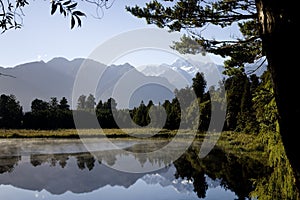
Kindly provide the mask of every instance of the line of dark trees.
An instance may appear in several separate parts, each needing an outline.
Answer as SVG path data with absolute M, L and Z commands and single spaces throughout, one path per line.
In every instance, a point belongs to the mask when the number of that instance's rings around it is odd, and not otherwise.
M 14 95 L 8 95 L 2 94 L 0 98 L 0 128 L 11 129 L 58 129 L 75 128 L 73 115 L 79 114 L 87 117 L 91 117 L 96 114 L 98 120 L 102 128 L 132 128 L 136 124 L 140 126 L 146 126 L 150 124 L 154 127 L 169 129 L 188 128 L 197 128 L 201 131 L 207 130 L 210 124 L 211 114 L 214 111 L 225 109 L 222 104 L 226 95 L 226 115 L 223 130 L 251 132 L 257 132 L 262 128 L 267 127 L 275 130 L 275 122 L 277 118 L 276 108 L 270 81 L 270 74 L 267 70 L 261 77 L 254 75 L 248 76 L 243 72 L 240 71 L 229 77 L 223 83 L 225 88 L 216 86 L 206 89 L 206 81 L 202 73 L 197 73 L 193 80 L 192 86 L 183 88 L 179 90 L 175 89 L 175 98 L 156 105 L 151 100 L 146 103 L 142 101 L 139 106 L 129 109 L 117 109 L 117 103 L 112 97 L 105 101 L 100 100 L 97 104 L 94 95 L 82 95 L 79 97 L 76 110 L 71 110 L 68 100 L 64 97 L 59 100 L 55 97 L 52 97 L 49 102 L 38 99 L 33 100 L 31 104 L 31 111 L 24 113 L 20 104 Z M 217 103 L 212 106 L 211 101 L 212 94 Z M 200 109 L 200 113 L 196 113 L 196 106 Z M 95 127 L 83 127 L 86 128 L 97 128 Z M 161 125 L 164 118 L 165 122 Z M 199 127 L 190 127 L 195 125 Z

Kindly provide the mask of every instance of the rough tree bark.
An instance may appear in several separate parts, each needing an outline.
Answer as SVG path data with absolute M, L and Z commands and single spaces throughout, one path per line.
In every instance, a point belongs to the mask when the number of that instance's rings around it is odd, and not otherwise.
M 300 179 L 299 175 L 300 171 L 300 144 L 298 138 L 300 134 L 300 99 L 297 98 L 297 94 L 300 89 L 300 72 L 299 61 L 300 55 L 298 55 L 299 41 L 298 22 L 297 15 L 299 11 L 292 0 L 281 1 L 275 0 L 256 0 L 256 3 L 261 31 L 260 33 L 263 41 L 263 48 L 267 58 L 270 72 L 271 72 L 275 95 L 279 116 L 279 129 L 285 150 L 296 177 L 296 182 L 298 190 L 300 191 Z

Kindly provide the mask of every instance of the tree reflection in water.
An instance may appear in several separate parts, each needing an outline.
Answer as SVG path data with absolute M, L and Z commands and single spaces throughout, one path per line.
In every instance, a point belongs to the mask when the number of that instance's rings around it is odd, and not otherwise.
M 255 185 L 254 180 L 261 183 L 273 180 L 275 185 L 281 182 L 274 180 L 273 173 L 275 169 L 260 161 L 246 156 L 238 156 L 227 152 L 217 147 L 212 150 L 209 155 L 202 159 L 198 157 L 199 145 L 192 145 L 180 158 L 173 162 L 172 167 L 175 167 L 176 171 L 174 175 L 174 179 L 188 180 L 193 183 L 194 191 L 199 198 L 205 198 L 210 183 L 207 182 L 207 176 L 214 180 L 218 180 L 222 187 L 234 192 L 239 199 L 250 199 L 254 191 L 259 189 L 259 199 L 267 199 L 263 191 L 264 184 Z M 82 189 L 77 189 L 71 188 L 75 185 L 68 182 L 69 185 L 65 183 L 58 193 L 62 193 L 69 190 L 74 191 L 79 193 L 92 191 L 108 185 L 119 185 L 127 188 L 141 178 L 150 173 L 134 173 L 136 174 L 121 172 L 108 167 L 114 165 L 124 152 L 116 150 L 96 152 L 97 156 L 88 152 L 80 153 L 48 154 L 31 154 L 29 159 L 31 168 L 28 165 L 24 165 L 24 170 L 28 173 L 39 173 L 35 169 L 47 166 L 46 170 L 50 177 L 53 169 L 58 177 L 68 179 L 68 175 L 64 177 L 60 175 L 67 174 L 68 170 L 74 170 L 69 176 L 76 175 L 76 180 L 81 180 L 81 184 L 86 186 Z M 46 189 L 50 192 L 56 193 L 54 189 L 50 188 L 38 188 L 48 185 L 45 183 L 38 183 L 42 178 L 46 183 L 47 179 L 43 179 L 44 172 L 42 169 L 40 174 L 27 175 L 33 177 L 28 181 L 35 182 L 35 188 L 31 188 L 23 183 L 15 183 L 23 177 L 17 177 L 10 179 L 13 176 L 7 177 L 3 176 L 6 174 L 12 174 L 18 165 L 18 170 L 22 170 L 22 156 L 16 153 L 15 156 L 0 156 L 0 184 L 9 184 L 34 190 L 37 189 L 41 190 Z M 159 156 L 160 160 L 154 160 L 154 158 L 147 158 L 150 163 L 158 162 L 163 166 L 171 158 Z M 274 196 L 279 198 L 287 191 L 283 191 L 288 187 L 282 187 L 278 186 Z M 149 174 L 160 174 L 166 171 L 172 165 L 165 165 L 165 168 Z M 139 161 L 142 166 L 147 160 L 143 157 L 139 157 L 137 153 L 135 159 Z M 76 171 L 76 167 L 80 171 L 84 171 L 83 175 Z M 290 174 L 281 174 L 281 176 L 287 176 Z M 108 166 L 103 164 L 104 161 Z M 283 166 L 288 167 L 288 165 Z
M 17 165 L 17 163 L 21 160 L 21 156 L 11 156 L 5 157 L 7 156 L 1 156 L 0 159 L 0 174 L 13 171 L 15 165 Z
M 211 179 L 216 180 L 218 179 L 221 180 L 221 185 L 225 188 L 235 192 L 239 199 L 250 198 L 249 194 L 254 189 L 252 180 L 264 176 L 268 176 L 268 168 L 261 163 L 246 157 L 244 158 L 239 158 L 232 154 L 225 153 L 223 150 L 216 148 L 206 157 L 202 159 L 198 158 L 197 148 L 190 148 L 181 158 L 177 160 L 174 164 L 177 170 L 176 177 L 186 178 L 193 181 L 195 190 L 199 198 L 204 198 L 206 195 L 206 191 L 208 187 L 206 182 L 205 175 L 208 175 Z

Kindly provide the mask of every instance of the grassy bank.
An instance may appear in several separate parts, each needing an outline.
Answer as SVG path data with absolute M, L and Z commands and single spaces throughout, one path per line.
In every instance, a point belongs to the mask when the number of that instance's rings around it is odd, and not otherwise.
M 47 130 L 43 130 L 7 129 L 9 130 L 0 129 L 0 138 L 70 138 L 93 137 L 122 138 L 168 138 L 170 139 L 176 136 L 176 137 L 184 139 L 191 139 L 196 138 L 202 140 L 207 134 L 198 132 L 196 135 L 188 130 L 168 130 L 146 129 L 100 129 L 69 129 Z M 218 138 L 217 145 L 227 150 L 237 153 L 258 152 L 260 154 L 265 148 L 261 141 L 261 139 L 256 135 L 233 132 L 222 132 L 220 138 Z
M 169 130 L 144 129 L 100 129 L 69 129 L 47 130 L 31 130 L 19 129 L 21 130 L 15 129 L 0 129 L 0 138 L 69 138 L 92 137 L 97 137 L 120 138 L 134 137 L 143 138 L 147 138 L 151 137 L 156 138 L 171 138 L 175 136 L 178 132 L 177 131 Z M 195 137 L 189 130 L 181 130 L 179 137 Z M 201 133 L 197 133 L 197 137 L 202 137 L 205 135 Z

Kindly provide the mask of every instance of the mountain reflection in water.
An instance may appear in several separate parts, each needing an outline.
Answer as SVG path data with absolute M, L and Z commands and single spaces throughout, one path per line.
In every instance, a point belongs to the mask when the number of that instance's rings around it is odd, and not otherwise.
M 169 165 L 170 153 L 155 160 L 138 156 L 134 158 L 143 166 L 146 162 L 160 164 L 162 168 L 153 172 L 141 173 L 129 173 L 116 170 L 112 168 L 119 159 L 125 156 L 123 151 L 105 149 L 92 154 L 84 150 L 84 146 L 78 142 L 63 141 L 59 143 L 48 141 L 47 145 L 56 147 L 46 152 L 39 146 L 47 141 L 33 140 L 25 145 L 23 140 L 6 143 L 2 139 L 0 150 L 0 199 L 30 199 L 42 197 L 46 199 L 99 199 L 99 197 L 106 199 L 199 199 L 248 199 L 250 192 L 254 189 L 251 180 L 267 174 L 267 168 L 262 164 L 247 158 L 242 160 L 217 148 L 215 148 L 205 159 L 199 159 L 197 151 L 199 144 L 194 145 L 178 159 Z M 117 141 L 125 150 L 136 150 L 143 146 L 137 142 Z M 68 150 L 64 147 L 70 145 Z M 166 144 L 160 141 L 160 145 Z

